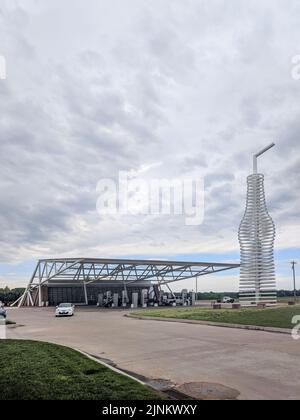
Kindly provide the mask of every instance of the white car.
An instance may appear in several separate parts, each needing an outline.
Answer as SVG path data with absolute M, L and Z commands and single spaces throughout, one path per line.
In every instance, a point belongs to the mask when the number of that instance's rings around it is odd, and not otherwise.
M 61 316 L 73 316 L 74 314 L 75 307 L 73 304 L 69 303 L 62 303 L 56 307 L 55 315 L 56 317 Z
M 225 298 L 224 296 L 222 302 L 225 303 L 234 303 L 235 300 L 233 298 L 225 296 Z

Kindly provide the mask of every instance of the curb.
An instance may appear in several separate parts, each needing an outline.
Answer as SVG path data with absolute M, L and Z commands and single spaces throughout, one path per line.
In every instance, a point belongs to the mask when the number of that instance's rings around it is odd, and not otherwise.
M 98 363 L 119 374 L 127 377 L 144 386 L 149 387 L 149 385 L 137 378 L 113 366 L 101 360 L 96 357 L 89 354 L 83 351 L 73 347 L 73 349 L 90 359 Z
M 105 362 L 98 358 L 77 348 L 72 347 L 74 350 L 80 353 L 85 356 L 91 360 L 96 362 L 117 373 L 121 375 L 129 378 L 143 386 L 152 390 L 164 397 L 170 397 L 170 395 L 174 394 L 178 397 L 176 398 L 170 398 L 173 399 L 180 399 L 184 398 L 191 399 L 191 397 L 181 392 L 176 390 L 176 388 L 171 388 L 167 390 L 162 390 L 158 389 L 150 384 L 140 379 L 135 376 L 131 375 L 123 370 L 116 367 L 106 362 Z
M 207 321 L 195 320 L 177 319 L 173 318 L 153 317 L 136 315 L 128 314 L 123 315 L 129 318 L 141 320 L 145 320 L 158 321 L 181 323 L 211 326 L 239 329 L 248 330 L 268 332 L 272 333 L 287 334 L 291 334 L 293 330 L 289 329 L 272 327 L 268 327 L 249 325 L 236 324 L 222 323 Z

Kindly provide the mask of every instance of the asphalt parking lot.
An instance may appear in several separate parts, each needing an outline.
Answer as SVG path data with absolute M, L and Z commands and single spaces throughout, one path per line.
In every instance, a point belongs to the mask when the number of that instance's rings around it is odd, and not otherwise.
M 290 335 L 208 326 L 133 319 L 124 317 L 126 311 L 89 308 L 77 308 L 74 318 L 54 318 L 54 308 L 12 308 L 8 310 L 8 318 L 15 321 L 19 325 L 7 328 L 7 338 L 41 340 L 69 346 L 86 352 L 99 358 L 113 362 L 120 368 L 148 378 L 166 380 L 178 386 L 191 382 L 205 382 L 218 384 L 235 389 L 240 393 L 239 399 L 300 399 L 300 341 L 293 340 Z

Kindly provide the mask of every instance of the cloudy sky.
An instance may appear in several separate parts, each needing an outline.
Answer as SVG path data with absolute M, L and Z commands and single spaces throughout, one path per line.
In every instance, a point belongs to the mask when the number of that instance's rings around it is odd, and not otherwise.
M 6 60 L 6 79 L 0 82 L 0 286 L 26 285 L 37 258 L 65 256 L 162 258 L 213 261 L 239 261 L 237 230 L 244 211 L 247 175 L 252 171 L 252 154 L 274 140 L 277 146 L 260 160 L 260 168 L 265 173 L 268 207 L 277 227 L 276 256 L 279 287 L 289 288 L 291 284 L 290 258 L 299 258 L 299 204 L 300 79 L 293 77 L 292 58 L 300 54 L 300 4 L 298 0 L 152 0 L 0 0 L 0 55 Z M 132 171 L 147 179 L 180 177 L 205 180 L 205 218 L 200 226 L 187 226 L 183 216 L 148 215 L 132 217 L 101 216 L 96 212 L 97 182 L 104 178 L 117 179 L 119 171 Z M 238 271 L 229 275 L 207 278 L 199 286 L 201 290 L 236 290 L 238 285 Z

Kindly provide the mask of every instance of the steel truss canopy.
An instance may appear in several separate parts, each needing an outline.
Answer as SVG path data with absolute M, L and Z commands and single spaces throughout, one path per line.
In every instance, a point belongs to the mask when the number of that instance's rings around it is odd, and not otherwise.
M 213 274 L 240 267 L 240 264 L 230 263 L 200 262 L 149 260 L 78 258 L 65 258 L 63 259 L 45 259 L 39 260 L 28 285 L 24 293 L 14 304 L 21 306 L 26 302 L 30 305 L 34 306 L 32 295 L 33 290 L 38 290 L 39 299 L 41 299 L 41 287 L 50 283 L 60 285 L 68 283 L 77 283 L 85 285 L 85 286 L 95 282 L 111 280 L 121 282 L 125 285 L 149 281 L 154 284 L 162 285 L 187 279 L 199 277 L 206 275 Z

